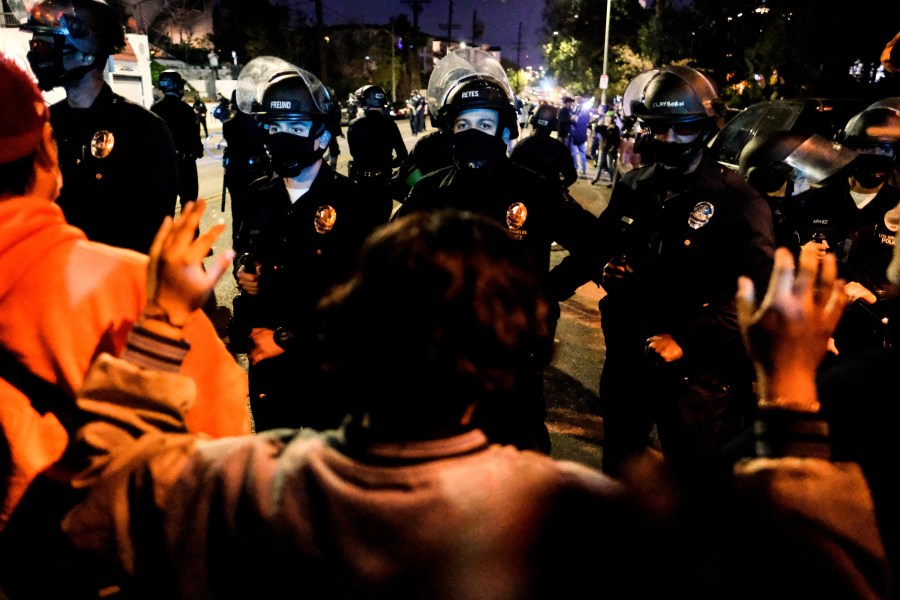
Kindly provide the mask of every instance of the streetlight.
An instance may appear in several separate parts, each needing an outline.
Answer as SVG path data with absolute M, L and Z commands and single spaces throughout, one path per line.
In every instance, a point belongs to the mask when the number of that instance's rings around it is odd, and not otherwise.
M 612 0 L 607 0 L 606 7 L 605 37 L 604 42 L 603 68 L 599 86 L 601 89 L 601 99 L 600 104 L 605 113 L 606 107 L 606 90 L 608 86 L 608 78 L 607 67 L 608 55 L 609 33 L 610 24 L 611 4 Z

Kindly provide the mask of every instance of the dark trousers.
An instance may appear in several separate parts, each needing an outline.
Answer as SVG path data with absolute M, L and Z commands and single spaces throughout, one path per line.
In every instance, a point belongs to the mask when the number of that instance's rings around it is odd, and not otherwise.
M 180 158 L 177 160 L 178 176 L 177 177 L 179 201 L 182 206 L 187 202 L 194 201 L 198 199 L 199 189 L 198 174 L 196 160 L 192 158 Z
M 231 199 L 232 237 L 234 241 L 240 229 L 246 205 L 246 199 L 251 182 L 264 175 L 264 169 L 258 162 L 256 167 L 250 166 L 247 159 L 239 160 L 229 158 L 226 164 L 226 169 L 224 177 L 224 185 Z
M 393 211 L 393 202 L 392 193 L 390 187 L 390 180 L 391 172 L 390 168 L 379 171 L 372 170 L 366 171 L 359 169 L 355 165 L 350 168 L 349 173 L 351 178 L 366 190 L 366 194 L 369 200 L 382 222 L 387 222 L 390 218 Z M 364 175 L 365 172 L 373 173 L 377 172 L 381 174 L 373 176 Z
M 248 374 L 251 412 L 253 418 L 254 430 L 258 432 L 278 428 L 297 428 L 306 427 L 318 430 L 337 428 L 349 410 L 330 394 L 328 387 L 321 382 L 321 377 L 316 371 L 312 360 L 289 351 L 250 366 Z
M 607 349 L 599 387 L 599 394 L 604 427 L 603 470 L 613 476 L 620 476 L 628 461 L 642 453 L 651 445 L 651 432 L 656 425 L 660 448 L 667 461 L 681 478 L 693 480 L 715 476 L 725 460 L 722 451 L 751 425 L 755 410 L 750 378 L 740 376 L 741 366 L 716 364 L 711 360 L 689 363 L 687 358 L 665 364 L 645 351 L 646 336 L 638 331 L 622 331 L 622 320 L 611 318 L 600 309 Z

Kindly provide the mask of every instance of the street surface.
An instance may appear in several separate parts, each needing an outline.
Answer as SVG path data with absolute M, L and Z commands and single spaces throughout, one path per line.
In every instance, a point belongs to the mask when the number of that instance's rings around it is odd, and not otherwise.
M 599 314 L 597 304 L 602 292 L 595 284 L 587 284 L 561 306 L 561 315 L 557 330 L 555 359 L 545 375 L 545 389 L 549 414 L 547 423 L 551 433 L 554 457 L 576 460 L 599 468 L 602 454 L 602 421 L 596 414 L 597 389 L 605 348 L 599 326 Z M 226 198 L 226 207 L 222 212 L 222 184 L 223 170 L 221 160 L 206 155 L 198 161 L 200 196 L 208 202 L 201 228 L 205 229 L 220 219 L 224 219 L 227 227 L 213 253 L 229 248 L 231 237 L 230 200 Z M 606 206 L 610 191 L 604 183 L 592 186 L 590 180 L 594 174 L 594 167 L 589 164 L 588 179 L 580 179 L 569 189 L 574 198 L 594 215 L 598 215 Z M 213 317 L 220 334 L 224 335 L 224 327 L 231 313 L 231 302 L 238 292 L 233 278 L 227 273 L 216 287 L 217 314 Z M 337 171 L 347 174 L 347 162 L 350 157 L 345 137 L 341 137 Z M 398 125 L 408 149 L 412 148 L 418 138 L 411 135 L 408 120 L 398 120 Z M 552 265 L 565 257 L 565 251 L 560 248 L 553 252 Z M 221 130 L 220 124 L 211 118 L 210 133 Z M 239 355 L 238 360 L 246 366 L 246 356 Z

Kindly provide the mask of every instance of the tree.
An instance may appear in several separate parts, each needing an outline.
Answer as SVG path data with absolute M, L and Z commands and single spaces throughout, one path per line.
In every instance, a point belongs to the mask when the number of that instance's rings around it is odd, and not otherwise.
M 722 89 L 756 80 L 756 74 L 767 82 L 783 80 L 779 95 L 803 94 L 825 97 L 864 97 L 875 92 L 872 83 L 882 47 L 894 36 L 900 17 L 900 4 L 894 0 L 864 0 L 833 10 L 823 10 L 821 3 L 811 0 L 729 0 L 611 0 L 609 92 L 616 93 L 634 74 L 627 65 L 659 66 L 685 63 L 711 73 Z M 546 53 L 551 70 L 561 84 L 573 88 L 590 86 L 597 76 L 595 58 L 603 40 L 606 0 L 546 0 L 544 13 Z M 576 46 L 580 56 L 575 63 L 570 53 Z M 773 90 L 764 87 L 759 91 L 768 97 Z M 565 44 L 555 40 L 572 40 Z
M 310 50 L 310 46 L 315 40 L 314 36 L 308 35 L 309 26 L 304 22 L 292 28 L 287 7 L 273 5 L 268 2 L 247 2 L 240 0 L 218 0 L 213 12 L 213 31 L 212 40 L 216 48 L 225 56 L 230 55 L 232 51 L 236 52 L 241 63 L 245 64 L 254 58 L 266 55 L 274 55 L 313 72 L 318 71 L 318 59 L 306 58 L 311 55 L 316 57 L 316 49 Z

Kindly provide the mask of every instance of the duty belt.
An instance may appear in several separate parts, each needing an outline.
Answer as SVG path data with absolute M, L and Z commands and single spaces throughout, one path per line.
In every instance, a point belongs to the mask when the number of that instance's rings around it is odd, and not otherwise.
M 353 168 L 353 174 L 355 177 L 371 179 L 382 178 L 388 173 L 382 170 L 376 170 Z

